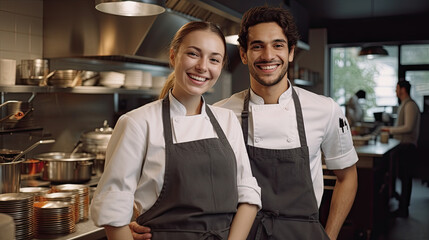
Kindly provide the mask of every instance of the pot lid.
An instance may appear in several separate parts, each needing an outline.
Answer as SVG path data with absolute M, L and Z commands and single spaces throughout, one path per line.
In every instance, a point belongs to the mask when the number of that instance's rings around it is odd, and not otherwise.
M 39 154 L 33 157 L 33 159 L 45 161 L 83 161 L 92 160 L 96 159 L 94 154 L 86 153 L 76 153 L 70 154 L 72 153 L 58 152 L 47 152 L 49 153 L 45 153 Z
M 103 127 L 97 128 L 93 131 L 85 132 L 83 135 L 83 137 L 96 138 L 100 138 L 98 137 L 104 138 L 105 136 L 109 136 L 112 134 L 113 130 L 108 124 L 106 119 L 103 124 Z

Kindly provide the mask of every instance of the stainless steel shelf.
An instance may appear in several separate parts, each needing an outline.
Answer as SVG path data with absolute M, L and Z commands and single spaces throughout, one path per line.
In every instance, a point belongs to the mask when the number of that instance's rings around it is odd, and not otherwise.
M 46 86 L 40 87 L 42 86 L 22 85 L 17 85 L 13 86 L 0 86 L 0 92 L 9 93 L 61 93 L 89 94 L 112 94 L 116 93 L 121 94 L 135 94 L 151 96 L 156 96 L 160 93 L 160 89 L 136 89 L 116 88 L 112 88 L 101 86 L 81 86 L 65 88 L 59 87 L 50 86 Z

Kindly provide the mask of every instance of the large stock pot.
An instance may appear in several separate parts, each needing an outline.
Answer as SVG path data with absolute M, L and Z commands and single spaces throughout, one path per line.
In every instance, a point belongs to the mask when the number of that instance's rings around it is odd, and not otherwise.
M 90 153 L 78 153 L 52 152 L 47 153 L 43 153 L 35 156 L 34 158 L 43 162 L 43 167 L 41 175 L 42 180 L 60 183 L 81 183 L 89 181 L 91 179 L 93 163 L 95 159 L 95 155 Z

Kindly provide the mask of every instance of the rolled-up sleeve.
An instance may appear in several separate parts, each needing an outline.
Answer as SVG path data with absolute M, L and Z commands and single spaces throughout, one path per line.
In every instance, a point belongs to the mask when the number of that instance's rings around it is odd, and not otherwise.
M 331 116 L 327 126 L 324 139 L 322 143 L 322 149 L 325 156 L 325 162 L 328 169 L 343 169 L 351 166 L 358 161 L 358 157 L 353 144 L 350 127 L 347 123 L 347 121 L 339 106 L 331 99 L 332 107 Z M 347 124 L 343 127 L 339 126 L 339 121 L 343 121 Z
M 106 225 L 118 227 L 127 225 L 131 220 L 133 213 L 134 194 L 140 177 L 144 156 L 146 149 L 144 144 L 145 140 L 144 129 L 139 128 L 137 124 L 132 119 L 124 114 L 118 121 L 113 132 L 107 148 L 105 168 L 102 176 L 99 182 L 91 204 L 91 217 L 96 226 L 101 226 Z

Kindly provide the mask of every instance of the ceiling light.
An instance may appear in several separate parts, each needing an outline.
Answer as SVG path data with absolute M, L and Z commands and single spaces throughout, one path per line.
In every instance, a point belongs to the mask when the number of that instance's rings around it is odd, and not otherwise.
M 388 56 L 388 53 L 386 49 L 381 46 L 369 46 L 365 47 L 362 47 L 362 48 L 359 53 L 359 56 L 365 56 L 369 59 L 373 59 L 374 57 L 381 56 Z
M 161 14 L 165 11 L 164 4 L 164 0 L 95 0 L 95 8 L 100 11 L 105 13 L 123 16 L 148 16 Z
M 225 39 L 226 43 L 235 45 L 239 45 L 238 39 L 238 35 L 236 34 L 234 35 L 230 35 L 225 37 Z

